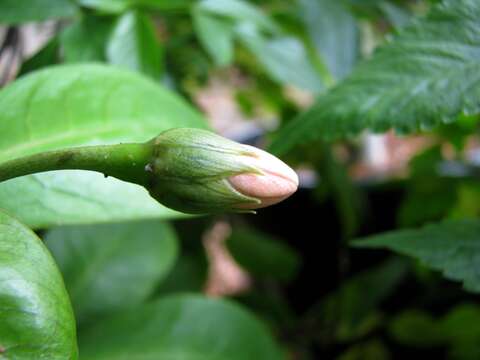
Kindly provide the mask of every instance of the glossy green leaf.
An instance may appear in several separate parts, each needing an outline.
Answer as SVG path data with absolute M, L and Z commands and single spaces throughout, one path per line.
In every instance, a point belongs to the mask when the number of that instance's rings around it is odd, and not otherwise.
M 278 135 L 270 149 L 277 154 L 284 154 L 298 144 L 308 142 L 319 138 L 332 139 L 355 134 L 365 129 L 381 132 L 393 128 L 402 133 L 408 133 L 430 128 L 442 123 L 455 121 L 461 113 L 476 114 L 480 109 L 478 100 L 480 93 L 480 28 L 478 20 L 480 13 L 480 2 L 473 0 L 446 0 L 433 9 L 427 17 L 413 21 L 387 44 L 379 49 L 370 60 L 366 61 L 355 70 L 350 77 L 319 98 L 314 106 L 289 123 Z
M 77 319 L 80 322 L 136 305 L 144 301 L 171 269 L 177 256 L 177 241 L 173 229 L 166 224 L 158 221 L 143 221 L 112 224 L 55 228 L 47 233 L 45 240 L 63 275 Z
M 286 243 L 269 235 L 252 229 L 245 228 L 233 229 L 231 236 L 225 241 L 228 248 L 235 260 L 244 268 L 253 275 L 286 281 L 291 280 L 295 275 L 299 268 L 300 262 L 300 258 L 293 248 L 289 247 Z
M 28 2 L 16 0 L 2 0 L 0 3 L 0 23 L 7 24 L 13 24 L 34 21 L 44 21 L 42 20 L 70 17 L 74 15 L 77 8 L 72 0 L 28 0 Z
M 109 63 L 123 67 L 132 70 L 141 72 L 155 79 L 159 80 L 162 73 L 162 53 L 160 45 L 156 35 L 154 26 L 149 17 L 138 11 L 132 11 L 125 14 L 119 18 L 108 41 L 106 52 Z
M 204 120 L 183 101 L 157 84 L 139 75 L 119 69 L 98 65 L 71 65 L 53 67 L 22 78 L 0 91 L 0 134 L 0 161 L 5 161 L 18 157 L 42 151 L 77 145 L 99 143 L 116 143 L 124 141 L 146 141 L 164 130 L 174 127 L 206 127 Z M 29 225 L 34 227 L 61 224 L 112 221 L 131 218 L 160 217 L 173 214 L 148 196 L 145 190 L 135 185 L 125 183 L 84 171 L 41 174 L 11 180 L 0 184 L 0 208 L 6 209 Z
M 300 7 L 301 13 L 310 38 L 321 59 L 323 59 L 329 70 L 336 79 L 340 79 L 349 74 L 355 63 L 358 57 L 359 43 L 358 45 L 359 33 L 355 20 L 341 1 L 321 0 L 300 0 Z
M 354 242 L 354 246 L 368 248 L 387 248 L 402 254 L 417 258 L 425 265 L 436 270 L 440 270 L 446 278 L 456 281 L 461 281 L 467 290 L 480 293 L 480 275 L 477 270 L 480 260 L 480 222 L 476 220 L 458 220 L 428 225 L 420 229 L 395 231 L 374 236 Z
M 86 15 L 69 26 L 61 34 L 60 39 L 64 60 L 67 63 L 90 62 L 96 61 L 100 62 L 105 61 L 106 57 L 105 50 L 107 40 L 113 26 L 111 18 L 105 17 L 96 17 L 92 15 Z
M 75 321 L 67 293 L 60 274 L 51 256 L 39 238 L 27 228 L 14 219 L 0 211 L 0 359 L 77 359 L 77 351 Z
M 113 359 L 171 359 L 194 360 L 204 359 L 215 360 L 245 360 L 255 359 L 270 360 L 280 360 L 284 357 L 265 327 L 249 313 L 233 303 L 222 300 L 211 299 L 190 295 L 177 296 L 165 298 L 132 310 L 101 322 L 80 335 L 80 347 L 83 359 L 88 360 Z

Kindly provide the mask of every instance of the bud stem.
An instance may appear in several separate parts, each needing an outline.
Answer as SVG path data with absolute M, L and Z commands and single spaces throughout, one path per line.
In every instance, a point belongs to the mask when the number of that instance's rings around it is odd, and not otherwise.
M 48 171 L 74 169 L 95 171 L 104 173 L 107 176 L 112 176 L 125 181 L 136 183 L 143 186 L 147 184 L 148 174 L 146 168 L 151 158 L 153 150 L 150 142 L 145 143 L 132 143 L 112 145 L 89 146 L 63 149 L 59 150 L 44 152 L 11 160 L 0 164 L 0 182 L 18 177 L 35 173 Z

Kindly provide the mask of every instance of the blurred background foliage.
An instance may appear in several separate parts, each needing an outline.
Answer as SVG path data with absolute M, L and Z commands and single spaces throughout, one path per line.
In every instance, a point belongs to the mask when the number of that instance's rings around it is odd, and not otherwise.
M 236 140 L 266 147 L 283 156 L 301 174 L 300 192 L 278 206 L 259 211 L 257 216 L 232 215 L 188 218 L 150 208 L 127 214 L 112 213 L 96 222 L 97 213 L 76 215 L 62 222 L 33 213 L 17 215 L 37 230 L 57 262 L 73 305 L 77 323 L 80 355 L 86 359 L 156 358 L 177 355 L 180 359 L 211 358 L 213 348 L 218 359 L 404 359 L 409 356 L 461 359 L 480 359 L 480 308 L 478 304 L 479 229 L 475 220 L 480 214 L 478 116 L 474 112 L 444 113 L 456 120 L 420 124 L 416 135 L 400 137 L 390 132 L 380 136 L 367 133 L 346 140 L 337 136 L 343 120 L 353 122 L 353 117 L 341 117 L 350 102 L 367 100 L 383 87 L 365 74 L 391 70 L 394 82 L 401 82 L 409 75 L 396 63 L 390 67 L 381 62 L 385 53 L 394 56 L 395 36 L 407 38 L 413 33 L 408 26 L 429 14 L 442 1 L 426 0 L 198 0 L 29 0 L 0 0 L 0 81 L 2 85 L 56 64 L 102 63 L 136 72 L 176 94 L 204 113 L 210 128 Z M 375 125 L 375 111 L 367 126 L 351 125 L 356 129 L 386 130 L 384 124 Z M 0 204 L 9 211 L 8 199 L 10 188 L 0 188 Z M 419 118 L 443 118 L 443 113 L 433 114 L 424 103 Z M 396 126 L 410 128 L 385 107 L 386 117 Z M 191 113 L 164 114 L 174 126 Z M 377 235 L 348 246 L 351 239 L 398 229 L 394 233 Z M 405 42 L 399 61 L 408 65 L 410 49 Z M 394 46 L 381 53 L 375 48 L 390 43 Z M 417 28 L 429 34 L 429 22 Z M 456 31 L 447 24 L 438 33 Z M 157 96 L 143 89 L 139 97 Z M 140 83 L 127 96 L 136 97 Z M 329 113 L 329 103 L 342 103 Z M 331 123 L 317 121 L 332 115 Z M 92 85 L 101 88 L 108 78 Z M 370 250 L 366 247 L 394 250 Z

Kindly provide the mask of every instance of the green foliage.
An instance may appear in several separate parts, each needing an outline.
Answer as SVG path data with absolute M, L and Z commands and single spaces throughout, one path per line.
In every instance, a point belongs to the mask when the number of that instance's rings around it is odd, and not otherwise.
M 300 88 L 318 92 L 323 86 L 318 73 L 310 60 L 304 44 L 297 38 L 286 34 L 277 23 L 257 8 L 242 0 L 202 0 L 194 7 L 192 14 L 199 40 L 218 65 L 226 65 L 231 63 L 233 59 L 233 41 L 236 39 L 253 54 L 256 59 L 263 67 L 265 71 L 273 80 L 283 84 L 291 84 Z
M 261 232 L 246 228 L 239 228 L 234 230 L 226 242 L 227 246 L 235 260 L 253 276 L 271 278 L 283 281 L 288 281 L 293 279 L 300 265 L 300 258 L 296 252 L 281 240 Z
M 128 12 L 119 18 L 109 39 L 106 51 L 108 61 L 112 64 L 120 66 L 143 73 L 155 79 L 159 80 L 162 73 L 162 51 L 155 33 L 155 29 L 152 22 L 146 15 L 139 12 Z
M 90 143 L 108 143 L 126 141 L 145 141 L 165 129 L 178 126 L 205 127 L 203 119 L 179 98 L 160 86 L 136 74 L 113 68 L 96 65 L 74 65 L 54 67 L 23 78 L 0 92 L 0 106 L 3 110 L 0 116 L 0 162 L 41 151 Z M 160 217 L 172 215 L 171 211 L 165 209 L 147 195 L 145 190 L 135 185 L 125 183 L 93 173 L 68 171 L 62 174 L 55 173 L 41 174 L 15 179 L 0 185 L 0 206 L 33 227 L 45 227 L 55 224 L 62 224 L 111 221 L 156 216 Z
M 478 113 L 479 107 L 477 99 L 480 91 L 478 77 L 479 69 L 480 27 L 476 20 L 480 15 L 480 4 L 473 0 L 447 0 L 434 8 L 427 17 L 413 21 L 388 43 L 376 51 L 372 58 L 357 67 L 350 77 L 326 94 L 318 99 L 315 105 L 290 123 L 279 133 L 271 147 L 272 151 L 278 154 L 284 154 L 295 146 L 319 138 L 330 139 L 356 134 L 365 129 L 369 129 L 380 132 L 393 128 L 402 133 L 407 133 L 432 128 L 442 123 L 454 122 L 461 113 L 473 114 Z
M 264 326 L 243 309 L 232 303 L 221 300 L 208 299 L 191 295 L 177 295 L 162 299 L 105 320 L 81 334 L 79 343 L 83 359 L 88 359 L 151 358 L 179 358 L 187 360 L 206 359 L 222 359 L 239 360 L 257 358 L 268 360 L 279 360 L 284 358 Z
M 78 359 L 76 340 L 75 322 L 70 302 L 60 274 L 52 258 L 41 241 L 36 235 L 23 225 L 3 212 L 0 213 L 0 358 L 11 359 Z
M 81 5 L 87 7 L 95 9 L 101 12 L 112 13 L 114 14 L 121 13 L 133 8 L 146 8 L 154 10 L 177 10 L 187 8 L 192 1 L 193 0 L 177 0 L 173 1 L 169 0 L 77 0 Z
M 336 341 L 344 342 L 360 338 L 369 332 L 377 326 L 379 318 L 378 310 L 379 305 L 390 295 L 395 288 L 406 275 L 407 267 L 406 262 L 393 258 L 373 268 L 360 273 L 344 282 L 339 289 L 325 298 L 310 315 L 319 318 L 324 332 L 329 332 L 324 336 L 327 338 L 333 337 Z
M 45 241 L 63 275 L 78 322 L 104 315 L 140 304 L 151 294 L 157 285 L 168 273 L 174 265 L 177 254 L 177 244 L 175 234 L 169 225 L 156 221 L 144 221 L 140 222 L 55 228 L 47 233 Z
M 105 46 L 109 35 L 112 29 L 112 19 L 107 17 L 87 16 L 83 16 L 64 30 L 60 36 L 60 42 L 63 53 L 64 62 L 68 63 L 91 62 L 97 62 L 104 61 L 106 57 L 105 52 Z
M 353 67 L 358 57 L 359 37 L 359 31 L 356 22 L 354 18 L 341 1 L 319 0 L 300 0 L 300 9 L 310 38 L 319 56 L 324 62 L 330 72 L 336 79 L 340 79 L 349 74 Z
M 31 21 L 41 21 L 43 20 L 60 18 L 71 17 L 76 13 L 77 8 L 72 0 L 28 0 L 28 6 L 26 6 L 25 2 L 16 0 L 2 0 L 0 3 L 0 23 L 9 24 L 14 24 Z
M 449 348 L 449 359 L 457 359 L 470 360 L 477 359 L 480 354 L 480 331 L 478 325 L 480 318 L 480 310 L 477 305 L 471 304 L 461 304 L 450 310 L 447 314 L 440 318 L 435 318 L 425 312 L 418 310 L 408 310 L 396 316 L 392 321 L 389 328 L 390 335 L 396 342 L 416 348 L 422 348 L 446 346 Z
M 366 248 L 387 248 L 403 254 L 418 258 L 423 264 L 436 270 L 440 270 L 446 278 L 462 282 L 466 290 L 480 292 L 480 277 L 477 270 L 477 266 L 479 255 L 478 245 L 480 230 L 480 222 L 472 219 L 466 220 L 449 221 L 442 223 L 429 225 L 420 229 L 410 230 L 400 230 L 374 236 L 354 242 L 354 246 Z

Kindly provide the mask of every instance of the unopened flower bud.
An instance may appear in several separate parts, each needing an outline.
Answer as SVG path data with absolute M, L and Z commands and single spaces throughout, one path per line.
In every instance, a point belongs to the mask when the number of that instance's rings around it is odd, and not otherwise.
M 208 213 L 228 211 L 244 212 L 274 204 L 286 198 L 296 191 L 298 184 L 298 178 L 295 172 L 280 160 L 264 151 L 247 145 L 240 144 L 204 130 L 185 128 L 167 130 L 153 140 L 154 155 L 148 169 L 152 174 L 149 186 L 150 194 L 160 202 L 171 208 L 189 213 Z

